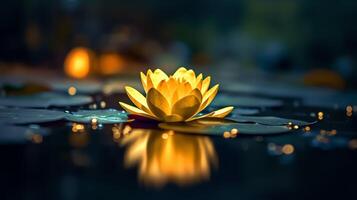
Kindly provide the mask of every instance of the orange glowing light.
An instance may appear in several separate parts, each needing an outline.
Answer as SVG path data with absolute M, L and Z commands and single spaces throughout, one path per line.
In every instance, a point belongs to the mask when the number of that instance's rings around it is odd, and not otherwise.
M 227 131 L 226 130 L 223 134 L 223 137 L 226 138 L 230 138 L 231 137 L 231 133 Z
M 292 154 L 293 153 L 295 148 L 294 147 L 294 146 L 290 144 L 287 144 L 282 147 L 282 152 L 287 155 Z
M 43 136 L 38 134 L 33 134 L 32 137 L 32 141 L 37 144 L 39 144 L 43 142 Z
M 73 78 L 81 79 L 87 77 L 90 71 L 91 59 L 91 54 L 90 50 L 81 47 L 77 47 L 77 48 L 72 49 L 68 54 L 65 60 L 64 65 L 65 73 L 69 76 Z
M 77 93 L 77 89 L 74 87 L 72 86 L 68 88 L 68 94 L 72 96 L 76 94 Z
M 124 62 L 123 58 L 118 55 L 114 53 L 106 53 L 108 54 L 104 54 L 99 57 L 99 64 L 100 72 L 104 75 L 111 75 L 120 73 L 124 68 Z

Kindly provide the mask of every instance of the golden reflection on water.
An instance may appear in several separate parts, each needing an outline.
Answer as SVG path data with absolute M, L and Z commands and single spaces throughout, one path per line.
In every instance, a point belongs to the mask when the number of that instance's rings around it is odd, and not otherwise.
M 139 178 L 140 182 L 150 186 L 163 186 L 168 183 L 174 183 L 181 186 L 189 185 L 209 179 L 212 166 L 218 166 L 218 160 L 213 143 L 208 137 L 200 136 L 195 136 L 180 134 L 176 134 L 172 131 L 168 131 L 141 129 L 133 129 L 130 134 L 125 137 L 121 140 L 121 144 L 127 147 L 124 157 L 124 163 L 126 167 L 138 167 Z

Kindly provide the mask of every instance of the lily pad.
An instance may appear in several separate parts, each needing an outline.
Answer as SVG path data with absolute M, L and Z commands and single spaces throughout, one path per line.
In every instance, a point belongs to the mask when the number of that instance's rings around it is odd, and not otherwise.
M 308 122 L 299 120 L 282 118 L 278 117 L 270 116 L 248 116 L 236 115 L 234 116 L 228 118 L 228 119 L 241 123 L 257 123 L 259 124 L 272 126 L 289 125 L 290 123 L 293 125 L 304 126 L 312 124 L 316 122 L 317 121 L 312 122 Z
M 0 108 L 0 123 L 5 124 L 20 124 L 35 123 L 39 123 L 55 121 L 63 119 L 66 113 L 59 111 L 51 110 L 39 109 L 17 108 Z
M 77 106 L 87 104 L 92 102 L 93 101 L 92 97 L 88 96 L 80 95 L 71 96 L 67 95 L 48 92 L 49 93 L 42 93 L 34 95 L 20 96 L 12 96 L 0 97 L 0 105 L 5 106 L 18 107 L 41 108 L 46 108 L 50 106 L 64 107 L 65 106 Z
M 230 105 L 242 107 L 253 107 L 257 108 L 264 107 L 279 107 L 283 105 L 283 101 L 275 99 L 267 98 L 254 97 L 240 96 L 218 95 L 220 96 L 217 96 L 212 104 L 218 107 Z
M 131 121 L 133 120 L 128 119 L 128 116 L 126 112 L 115 110 L 117 109 L 107 109 L 105 110 L 81 110 L 77 112 L 73 112 L 69 114 L 65 117 L 68 121 L 71 121 L 81 123 L 91 123 L 93 119 L 97 119 L 97 123 L 104 124 L 112 124 L 126 122 Z
M 12 144 L 25 143 L 30 140 L 35 135 L 45 136 L 49 134 L 49 133 L 48 129 L 43 128 L 36 126 L 22 127 L 24 126 L 14 126 L 10 125 L 0 124 L 0 127 L 2 131 L 0 133 L 0 144 Z
M 239 132 L 239 134 L 248 135 L 270 135 L 283 133 L 289 131 L 288 127 L 284 126 L 268 126 L 259 124 L 236 123 L 229 121 L 220 122 L 223 120 L 216 121 L 212 119 L 213 120 L 198 120 L 194 122 L 186 123 L 159 123 L 159 127 L 163 129 L 172 130 L 185 133 L 200 134 L 217 135 L 221 136 L 226 131 L 230 131 L 233 129 L 237 129 Z

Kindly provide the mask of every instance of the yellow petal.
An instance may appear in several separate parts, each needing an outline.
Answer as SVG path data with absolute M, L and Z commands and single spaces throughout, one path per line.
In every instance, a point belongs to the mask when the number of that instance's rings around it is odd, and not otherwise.
M 146 93 L 148 89 L 147 88 L 147 79 L 146 75 L 142 72 L 140 72 L 141 80 L 145 93 Z
M 151 69 L 149 69 L 148 71 L 147 69 L 146 77 L 148 77 L 152 75 L 153 73 Z
M 210 76 L 209 76 L 205 78 L 202 83 L 202 87 L 201 91 L 202 95 L 204 95 L 208 89 L 210 84 L 211 79 Z
M 191 84 L 189 82 L 185 82 L 187 83 L 179 84 L 175 92 L 176 94 L 177 92 L 177 99 L 175 97 L 175 101 L 172 102 L 176 102 L 179 98 L 180 99 L 188 95 L 192 90 Z
M 188 95 L 194 95 L 199 101 L 201 106 L 202 102 L 202 98 L 203 98 L 199 89 L 195 88 L 197 89 L 192 90 L 190 94 Z M 199 108 L 194 115 L 193 116 L 193 117 L 197 115 L 201 110 Z
M 167 74 L 160 69 L 156 69 L 153 74 L 155 74 L 153 75 L 157 77 L 156 78 L 160 80 L 160 81 L 165 79 L 169 79 L 168 78 Z
M 173 94 L 170 101 L 171 101 L 171 105 L 172 104 L 176 103 L 179 99 L 179 91 L 180 90 L 176 89 Z
M 201 104 L 202 100 L 202 96 L 200 90 L 196 88 L 197 89 L 192 90 L 189 94 L 189 95 L 193 95 L 198 99 Z
M 125 103 L 121 102 L 119 102 L 119 103 L 123 109 L 127 111 L 128 113 L 141 116 L 152 119 L 158 120 L 158 118 L 147 113 L 135 107 Z
M 175 78 L 171 77 L 167 80 L 168 87 L 171 89 L 176 89 L 178 85 L 178 82 Z
M 149 84 L 149 78 L 152 84 L 152 87 L 157 88 L 158 84 L 163 80 L 169 79 L 168 78 L 168 77 L 162 70 L 158 69 L 157 69 L 152 73 L 148 74 L 147 78 L 148 82 L 147 84 Z M 150 90 L 150 88 L 147 89 Z
M 127 94 L 130 99 L 134 104 L 135 105 L 140 109 L 148 113 L 151 113 L 149 109 L 147 104 L 146 99 L 140 92 L 133 88 L 128 86 L 126 86 L 125 89 L 127 93 Z
M 200 101 L 193 95 L 189 95 L 179 100 L 173 105 L 172 110 L 172 114 L 176 114 L 180 116 L 185 120 L 185 119 L 189 119 L 191 117 L 196 113 L 200 106 Z
M 179 83 L 178 82 L 175 78 L 171 77 L 166 81 L 167 87 L 168 89 L 169 87 L 169 94 L 170 100 L 168 101 L 172 102 L 176 102 L 172 100 L 173 95 L 178 87 Z
M 201 106 L 200 107 L 199 111 L 201 111 L 207 107 L 212 101 L 215 97 L 218 91 L 219 85 L 218 83 L 217 85 L 216 85 L 207 91 L 204 95 Z
M 174 78 L 178 78 L 183 77 L 184 74 L 186 73 L 187 69 L 183 67 L 180 67 L 180 68 L 176 70 L 176 71 L 173 75 Z
M 146 75 L 147 76 L 151 75 L 153 73 L 151 69 L 148 69 Z
M 207 118 L 205 117 L 210 117 L 214 114 L 214 110 L 213 112 L 210 112 L 210 113 L 198 116 L 196 116 L 192 117 L 185 121 L 193 121 L 198 119 Z
M 147 78 L 146 81 L 146 94 L 148 90 L 149 91 L 152 87 L 153 89 L 154 85 L 151 77 L 152 75 L 152 74 L 151 70 L 149 70 L 146 77 Z
M 228 107 L 227 107 L 214 111 L 211 112 L 207 114 L 198 116 L 195 116 L 185 121 L 193 121 L 198 119 L 207 118 L 205 117 L 216 118 L 223 118 L 229 114 L 234 108 L 235 107 L 230 106 Z
M 153 114 L 157 117 L 162 120 L 165 116 L 170 114 L 170 107 L 168 102 L 164 96 L 157 90 L 155 88 L 151 88 L 148 92 L 146 100 L 148 105 L 148 106 Z
M 222 118 L 226 117 L 229 113 L 231 113 L 234 108 L 233 106 L 229 106 L 229 107 L 222 108 L 213 112 L 213 115 L 212 115 L 208 117 L 218 118 Z
M 188 70 L 185 74 L 184 72 L 183 79 L 187 81 L 191 84 L 191 87 L 195 87 L 196 79 L 195 72 L 192 70 Z
M 171 92 L 170 93 L 171 89 L 172 88 L 169 88 L 167 83 L 166 80 L 162 80 L 158 85 L 157 88 L 158 92 L 159 90 L 161 94 L 167 98 L 168 102 L 170 102 L 170 98 L 169 98 L 171 95 L 170 96 Z
M 203 76 L 202 73 L 197 76 L 196 81 L 193 88 L 199 88 L 197 89 L 201 90 L 202 84 L 202 80 Z

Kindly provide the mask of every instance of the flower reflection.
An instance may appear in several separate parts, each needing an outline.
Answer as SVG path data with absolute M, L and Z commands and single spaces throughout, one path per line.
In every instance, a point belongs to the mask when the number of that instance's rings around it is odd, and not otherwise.
M 128 167 L 138 166 L 140 181 L 145 184 L 159 187 L 171 182 L 183 186 L 209 179 L 211 169 L 211 165 L 217 166 L 218 161 L 214 146 L 212 142 L 208 137 L 187 135 L 181 134 L 176 134 L 172 131 L 167 131 L 140 129 L 133 129 L 130 134 L 121 141 L 121 144 L 127 147 L 125 154 L 124 161 L 125 166 Z

